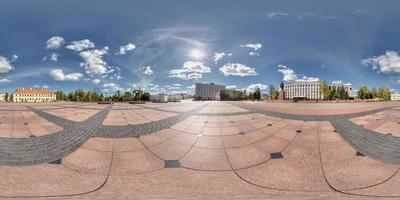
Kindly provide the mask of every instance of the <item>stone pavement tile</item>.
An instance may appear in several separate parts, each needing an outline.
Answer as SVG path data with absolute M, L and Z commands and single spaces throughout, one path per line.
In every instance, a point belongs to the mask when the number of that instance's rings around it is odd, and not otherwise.
M 150 151 L 160 157 L 164 160 L 179 160 L 185 153 L 189 151 L 190 147 L 190 146 L 185 145 L 177 143 L 178 142 L 173 142 L 169 140 L 157 145 L 155 145 L 149 148 L 149 152 Z
M 167 140 L 167 138 L 161 136 L 156 134 L 147 134 L 149 135 L 144 135 L 139 137 L 139 139 L 146 147 L 150 147 L 161 143 Z
M 141 150 L 145 148 L 141 142 L 136 138 L 115 138 L 113 139 L 114 143 L 114 152 L 125 152 Z
M 188 146 L 192 146 L 196 141 L 198 137 L 197 135 L 190 134 L 182 132 L 171 138 L 170 139 L 171 141 Z
M 229 200 L 233 197 L 239 198 L 245 194 L 244 199 L 248 199 L 248 195 L 256 197 L 265 194 L 282 194 L 276 191 L 260 188 L 249 184 L 243 181 L 232 171 L 221 172 L 197 171 L 181 168 L 173 168 L 171 169 L 165 169 L 141 175 L 130 176 L 110 177 L 107 185 L 100 191 L 102 196 L 109 193 L 114 194 L 121 194 L 132 193 L 125 198 L 130 198 L 133 196 L 144 196 L 144 199 L 153 197 L 162 199 L 167 197 L 173 199 L 200 199 L 216 199 L 220 195 L 225 195 Z
M 210 128 L 208 127 L 207 129 L 207 127 L 203 129 L 202 134 L 208 136 L 206 135 L 213 136 L 220 136 L 221 134 L 221 128 L 217 127 L 219 128 Z
M 217 136 L 206 136 L 202 135 L 204 136 L 200 136 L 198 140 L 195 144 L 194 146 L 198 148 L 203 148 L 218 149 L 222 149 L 223 147 L 223 145 L 221 137 Z
M 317 138 L 317 130 L 315 127 L 313 131 L 308 131 L 298 135 L 288 147 L 283 152 L 283 158 L 270 160 L 260 165 L 246 169 L 240 170 L 237 171 L 243 178 L 253 183 L 267 187 L 298 191 L 329 191 L 331 190 L 324 180 L 322 171 L 320 167 Z M 309 137 L 310 134 L 313 137 Z
M 154 171 L 159 170 L 164 168 L 164 161 L 158 158 L 146 149 L 142 149 L 144 150 L 140 150 L 132 152 L 114 152 L 113 159 L 113 166 L 111 172 L 111 176 L 130 176 L 138 174 L 141 174 Z
M 82 148 L 79 149 L 67 156 L 62 159 L 61 165 L 69 169 L 77 171 L 83 173 L 101 175 L 106 175 L 109 170 L 111 162 L 111 152 L 103 152 L 90 150 Z
M 387 134 L 390 133 L 394 136 L 400 137 L 400 124 L 397 122 L 392 122 L 388 121 L 383 123 L 378 127 L 373 130 L 375 131 L 383 134 Z
M 337 189 L 346 190 L 369 186 L 372 185 L 377 184 L 385 180 L 394 174 L 399 167 L 398 165 L 386 164 L 376 160 L 374 160 L 366 156 L 356 156 L 356 150 L 345 141 L 335 132 L 326 132 L 320 131 L 319 137 L 320 137 L 321 160 L 327 180 Z
M 235 148 L 226 149 L 226 150 L 228 157 L 233 169 L 238 169 L 251 167 L 261 163 L 269 159 L 270 158 L 269 154 L 267 154 L 255 146 L 253 145 L 246 145 L 246 146 Z
M 222 127 L 220 131 L 221 131 L 221 135 L 232 135 L 239 134 L 240 130 L 236 127 L 232 126 L 228 126 L 226 127 Z
M 226 155 L 223 149 L 207 149 L 193 148 L 180 160 L 182 168 L 183 167 L 198 170 L 218 171 L 221 170 L 231 170 L 230 166 L 227 160 Z
M 22 196 L 53 195 L 65 195 L 77 193 L 81 193 L 93 190 L 97 188 L 105 181 L 106 177 L 104 176 L 81 173 L 71 170 L 60 165 L 46 164 L 40 164 L 42 165 L 13 167 L 11 166 L 0 166 L 0 192 L 0 196 Z
M 92 137 L 82 145 L 82 148 L 95 151 L 107 151 L 109 152 L 113 150 L 113 139 L 109 138 Z
M 165 129 L 152 133 L 153 134 L 158 135 L 165 138 L 169 139 L 177 135 L 178 134 L 182 132 L 173 129 L 169 128 L 170 129 Z

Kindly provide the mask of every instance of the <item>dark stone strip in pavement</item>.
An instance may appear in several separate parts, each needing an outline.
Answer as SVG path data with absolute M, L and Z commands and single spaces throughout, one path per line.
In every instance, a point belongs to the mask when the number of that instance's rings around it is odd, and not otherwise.
M 347 119 L 342 119 L 338 120 L 332 120 L 331 123 L 332 125 L 342 137 L 344 139 L 357 150 L 363 154 L 371 157 L 377 160 L 388 163 L 396 164 L 400 164 L 400 138 L 388 135 L 382 134 L 366 128 L 360 126 L 352 122 Z
M 111 109 L 111 105 L 83 122 L 79 123 L 75 122 L 74 123 L 68 122 L 57 117 L 44 112 L 43 111 L 35 110 L 39 115 L 50 121 L 65 125 L 62 131 L 49 135 L 30 138 L 22 138 L 18 139 L 10 138 L 4 138 L 0 139 L 0 165 L 30 165 L 51 162 L 60 159 L 76 150 L 94 134 L 101 125 L 103 121 Z

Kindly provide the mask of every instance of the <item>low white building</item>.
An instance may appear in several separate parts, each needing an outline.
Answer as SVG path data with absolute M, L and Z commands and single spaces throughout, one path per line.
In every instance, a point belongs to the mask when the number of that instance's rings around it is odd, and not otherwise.
M 169 97 L 168 96 L 167 94 L 159 93 L 157 94 L 151 94 L 150 97 L 150 101 L 157 103 L 164 103 L 168 102 Z
M 34 88 L 22 88 L 20 89 L 16 89 L 13 95 L 13 102 L 49 102 L 56 101 L 56 94 L 48 89 Z
M 202 83 L 196 83 L 195 88 L 195 96 L 194 94 L 195 99 L 204 100 L 220 100 L 220 91 L 226 88 L 225 87 L 224 85 L 217 85 L 213 83 L 208 84 Z
M 0 102 L 6 102 L 6 94 L 4 93 L 0 93 Z
M 311 99 L 311 100 L 324 99 L 324 96 L 320 89 L 322 84 L 323 84 L 323 81 L 317 81 L 313 82 L 299 82 L 289 83 L 284 85 L 284 89 L 286 93 L 286 99 L 300 98 Z M 326 85 L 330 88 L 334 88 L 337 90 L 342 87 L 344 88 L 344 89 L 347 93 L 349 97 L 352 97 L 352 93 L 353 89 L 351 84 L 328 84 Z
M 400 101 L 400 93 L 391 93 L 391 101 Z

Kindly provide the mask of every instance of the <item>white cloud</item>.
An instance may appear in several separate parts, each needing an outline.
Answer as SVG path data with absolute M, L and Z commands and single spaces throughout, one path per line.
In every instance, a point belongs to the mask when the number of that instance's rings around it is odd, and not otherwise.
M 195 89 L 195 85 L 192 85 L 185 87 L 190 90 L 194 90 Z
M 57 49 L 65 43 L 65 42 L 64 38 L 63 38 L 59 36 L 55 36 L 51 37 L 51 38 L 47 40 L 46 44 L 46 48 L 49 49 Z
M 58 61 L 58 56 L 60 56 L 56 53 L 52 53 L 51 55 L 50 53 L 50 60 L 56 62 Z
M 125 89 L 121 87 L 117 84 L 113 83 L 105 83 L 107 84 L 103 84 L 103 87 L 107 89 L 109 89 L 115 92 L 118 91 L 124 91 Z
M 268 17 L 271 18 L 273 18 L 277 16 L 288 16 L 289 14 L 285 12 L 270 12 L 272 13 L 268 13 Z
M 254 92 L 256 88 L 259 88 L 260 90 L 264 90 L 268 88 L 268 85 L 266 85 L 259 83 L 255 83 L 257 84 L 252 84 L 247 87 L 246 90 L 246 91 L 253 92 Z
M 236 89 L 237 87 L 237 85 L 229 85 L 225 87 L 228 89 Z
M 45 85 L 39 86 L 41 85 L 37 84 L 32 87 L 34 88 L 47 88 L 45 89 L 51 88 L 47 85 Z
M 146 75 L 151 75 L 155 72 L 151 69 L 151 66 L 145 66 L 143 67 L 142 68 L 143 71 L 141 72 Z
M 4 56 L 0 56 L 0 73 L 7 73 L 12 70 L 14 69 L 12 65 L 11 66 L 11 62 L 5 57 Z
M 218 70 L 223 73 L 224 76 L 231 76 L 229 75 L 236 76 L 242 76 L 240 77 L 249 76 L 256 76 L 257 74 L 257 73 L 254 68 L 249 67 L 245 65 L 238 63 L 229 63 L 223 66 Z
M 338 16 L 326 16 L 321 18 L 323 20 L 333 20 L 338 19 Z
M 254 51 L 258 51 L 257 50 L 262 48 L 262 44 L 258 43 L 253 43 L 255 44 L 249 43 L 248 44 L 240 45 L 240 47 L 245 47 L 254 49 Z
M 400 79 L 396 81 L 396 84 L 399 84 L 400 86 Z
M 185 80 L 194 79 L 198 79 L 202 78 L 202 74 L 209 73 L 211 72 L 211 68 L 205 65 L 204 63 L 195 61 L 186 61 L 181 69 L 173 69 L 169 71 L 169 77 L 176 78 L 184 79 Z
M 60 69 L 53 69 L 55 70 L 50 70 L 49 74 L 53 77 L 54 80 L 59 81 L 78 81 L 84 76 L 80 73 L 76 73 L 66 74 Z
M 0 78 L 0 84 L 10 83 L 13 82 L 9 79 L 5 78 Z
M 136 47 L 133 43 L 128 43 L 127 45 L 121 46 L 119 48 L 119 52 L 115 53 L 118 55 L 123 55 L 127 53 L 125 52 L 132 51 L 137 48 Z
M 108 53 L 108 47 L 104 47 L 104 48 L 100 50 L 96 49 L 92 50 L 88 50 L 80 52 L 79 54 L 85 62 L 81 63 L 80 62 L 80 66 L 85 68 L 86 73 L 91 76 L 96 75 L 103 75 L 107 73 L 109 73 L 107 63 L 102 59 L 104 55 Z
M 92 83 L 97 84 L 101 82 L 101 80 L 99 79 L 94 79 L 93 78 Z
M 257 52 L 249 52 L 249 55 L 254 56 L 258 56 L 261 55 Z
M 395 51 L 386 51 L 385 55 L 375 56 L 362 60 L 361 63 L 365 65 L 370 65 L 372 66 L 374 70 L 378 70 L 378 72 L 389 73 L 391 72 L 400 73 L 400 55 Z
M 223 52 L 217 53 L 219 52 L 215 52 L 213 58 L 216 65 L 220 59 L 221 60 L 223 57 L 228 56 L 232 56 L 232 53 L 229 53 L 227 54 Z
M 282 73 L 283 77 L 283 80 L 287 82 L 312 82 L 319 81 L 319 78 L 313 77 L 301 76 L 300 78 L 299 76 L 295 71 L 290 68 L 283 65 L 278 65 L 278 72 Z
M 331 82 L 333 83 L 331 84 L 342 84 L 342 81 L 340 80 L 336 80 Z
M 82 51 L 86 49 L 93 48 L 95 47 L 94 43 L 92 42 L 88 39 L 84 39 L 84 40 L 77 41 L 73 41 L 68 45 L 65 47 L 68 49 L 79 52 L 80 51 Z
M 14 54 L 13 56 L 12 54 L 11 61 L 12 62 L 18 61 L 16 60 L 19 58 L 18 55 Z
M 181 87 L 183 85 L 179 84 L 172 84 L 172 86 L 177 87 Z

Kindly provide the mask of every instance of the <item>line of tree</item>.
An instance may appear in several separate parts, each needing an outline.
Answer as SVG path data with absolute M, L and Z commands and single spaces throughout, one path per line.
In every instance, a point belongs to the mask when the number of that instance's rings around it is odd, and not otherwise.
M 261 98 L 261 92 L 260 88 L 257 87 L 254 91 L 255 92 L 251 92 L 248 94 L 247 95 L 246 91 L 242 91 L 234 89 L 222 89 L 220 92 L 220 96 L 221 100 L 228 101 L 233 101 L 252 100 L 260 100 Z
M 361 86 L 358 91 L 357 94 L 358 99 L 366 100 L 367 99 L 381 99 L 385 101 L 386 101 L 390 100 L 391 94 L 390 89 L 386 87 L 376 88 L 372 88 L 370 91 L 367 86 Z
M 60 90 L 56 92 L 56 97 L 57 101 L 67 101 L 90 102 L 109 101 L 118 102 L 137 101 L 149 101 L 150 99 L 150 93 L 144 91 L 139 89 L 140 90 L 135 90 L 131 92 L 126 90 L 123 94 L 121 91 L 117 91 L 111 96 L 107 96 L 103 94 L 98 88 L 92 90 L 86 91 L 81 89 L 71 92 L 67 94 Z
M 321 83 L 320 87 L 320 91 L 323 96 L 324 100 L 345 100 L 350 98 L 347 91 L 346 90 L 343 85 L 339 87 L 329 86 L 325 81 Z
M 277 100 L 279 96 L 279 92 L 278 89 L 275 89 L 274 85 L 271 84 L 269 87 L 269 91 L 270 99 L 273 100 Z

